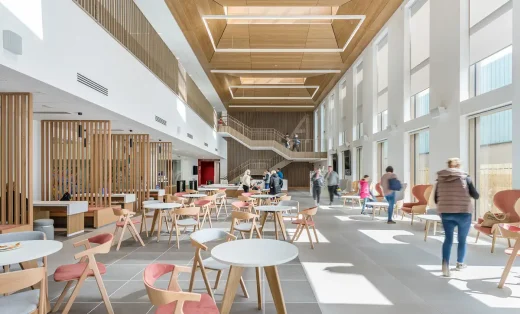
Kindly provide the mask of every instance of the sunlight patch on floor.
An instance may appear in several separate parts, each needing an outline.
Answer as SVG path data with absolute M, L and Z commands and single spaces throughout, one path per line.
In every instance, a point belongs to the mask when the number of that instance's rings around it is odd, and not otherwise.
M 499 289 L 497 286 L 500 280 L 504 266 L 470 266 L 462 271 L 451 271 L 451 278 L 443 278 L 440 265 L 420 265 L 418 266 L 436 276 L 441 277 L 439 280 L 447 280 L 450 285 L 466 293 L 475 299 L 492 308 L 520 308 L 520 267 L 513 267 L 510 273 L 503 289 Z M 506 261 L 504 258 L 504 265 Z
M 361 232 L 376 241 L 382 244 L 410 244 L 405 242 L 394 239 L 394 237 L 399 236 L 413 236 L 414 234 L 408 231 L 404 230 L 358 230 Z
M 300 236 L 300 238 L 294 243 L 310 243 L 307 232 L 305 228 Z M 322 234 L 318 228 L 317 227 L 316 232 L 318 236 L 318 239 L 320 243 L 330 243 L 330 241 Z M 296 230 L 296 228 L 292 228 L 290 229 L 286 229 L 287 234 L 290 240 L 291 239 L 292 239 Z M 314 243 L 316 244 L 316 238 L 312 228 L 309 228 L 313 242 Z
M 319 303 L 330 304 L 353 304 L 376 305 L 394 305 L 364 276 L 357 273 L 352 263 L 309 263 L 303 262 L 302 264 Z

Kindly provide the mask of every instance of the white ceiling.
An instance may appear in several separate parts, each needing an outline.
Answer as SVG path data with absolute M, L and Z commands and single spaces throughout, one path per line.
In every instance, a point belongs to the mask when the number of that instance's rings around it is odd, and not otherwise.
M 130 133 L 130 129 L 134 133 L 150 134 L 151 140 L 156 141 L 160 140 L 173 142 L 174 146 L 174 158 L 181 159 L 184 157 L 204 159 L 219 159 L 219 157 L 197 147 L 184 142 L 176 138 L 141 124 L 139 122 L 132 120 L 54 87 L 13 70 L 0 64 L 0 92 L 29 92 L 33 93 L 33 112 L 67 112 L 71 114 L 34 114 L 34 120 L 110 120 L 113 132 L 119 134 Z

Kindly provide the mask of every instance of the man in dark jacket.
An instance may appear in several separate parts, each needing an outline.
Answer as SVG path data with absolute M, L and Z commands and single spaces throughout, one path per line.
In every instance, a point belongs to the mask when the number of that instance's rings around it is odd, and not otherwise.
M 271 174 L 270 183 L 270 187 L 269 185 L 271 195 L 275 195 L 281 193 L 282 183 L 283 182 L 278 176 L 276 172 L 276 171 L 273 170 Z

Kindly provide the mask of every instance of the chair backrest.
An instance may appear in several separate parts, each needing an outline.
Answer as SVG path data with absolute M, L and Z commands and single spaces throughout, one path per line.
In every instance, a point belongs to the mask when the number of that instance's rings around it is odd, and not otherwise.
M 253 195 L 253 193 L 247 192 L 248 193 L 245 192 L 240 194 L 242 195 L 240 196 L 249 197 L 252 195 Z
M 375 188 L 376 192 L 378 195 L 379 196 L 384 196 L 383 190 L 382 189 L 381 184 L 379 181 L 377 184 L 376 182 Z
M 24 232 L 19 232 L 4 234 L 0 234 L 0 243 L 3 243 L 19 241 L 41 240 L 46 240 L 45 234 L 43 232 L 37 231 L 22 231 Z
M 500 211 L 504 213 L 509 214 L 509 222 L 519 222 L 520 218 L 518 213 L 515 209 L 515 205 L 520 198 L 520 190 L 504 190 L 496 193 L 493 198 L 493 203 Z
M 286 195 L 284 196 L 279 197 L 279 200 L 282 201 L 290 201 L 292 197 L 293 196 Z
M 294 200 L 283 200 L 278 203 L 278 206 L 288 206 L 295 207 L 299 212 L 299 202 Z
M 113 210 L 114 215 L 120 217 L 126 215 L 128 212 L 128 210 L 121 208 L 112 208 Z
M 314 208 L 309 208 L 301 211 L 300 214 L 308 216 L 312 216 L 316 215 L 318 208 L 319 207 L 312 207 Z
M 238 200 L 241 201 L 245 202 L 249 202 L 253 201 L 253 199 L 247 196 L 238 196 Z
M 187 188 L 186 193 L 190 194 L 195 193 L 197 193 L 197 190 L 189 189 L 188 190 Z
M 200 212 L 200 207 L 183 207 L 185 208 L 180 208 L 174 209 L 174 214 L 178 215 L 195 216 L 199 216 Z
M 84 244 L 85 250 L 74 255 L 75 259 L 80 259 L 84 262 L 87 257 L 91 257 L 95 260 L 94 257 L 95 254 L 105 254 L 109 252 L 111 248 L 113 239 L 113 234 L 107 233 L 102 233 L 84 240 L 74 243 L 75 248 Z M 96 247 L 91 247 L 91 243 L 98 244 Z M 89 259 L 89 263 L 91 262 L 90 258 Z
M 433 185 L 417 185 L 412 188 L 412 193 L 417 200 L 418 205 L 427 205 L 432 189 Z
M 211 200 L 201 199 L 200 200 L 196 200 L 192 203 L 196 206 L 205 206 L 211 203 Z
M 174 307 L 172 313 L 182 313 L 182 310 L 184 301 L 191 301 L 200 302 L 201 296 L 200 294 L 185 292 L 182 291 L 178 283 L 178 277 L 179 271 L 177 270 L 178 266 L 167 264 L 150 264 L 145 269 L 143 273 L 143 279 L 147 292 L 149 298 L 152 304 L 156 306 L 168 304 L 177 301 L 176 307 Z M 169 273 L 172 273 L 167 290 L 154 287 L 154 283 L 162 276 Z
M 224 198 L 228 197 L 226 195 L 226 193 L 217 193 L 216 195 L 215 193 L 215 198 L 218 199 Z
M 359 181 L 353 181 L 351 185 L 351 188 L 352 192 L 356 192 L 355 193 L 359 192 Z
M 173 200 L 174 195 L 170 194 L 166 194 L 164 197 L 164 202 L 167 203 L 171 203 L 175 202 Z
M 45 276 L 45 267 L 37 267 L 18 271 L 2 273 L 0 275 L 0 294 L 9 294 L 44 282 Z M 37 313 L 42 314 L 47 312 L 45 310 L 46 294 L 45 288 L 41 288 L 47 286 L 43 284 L 40 287 L 38 310 Z M 2 306 L 2 313 L 13 313 L 12 309 L 10 310 L 11 303 L 7 300 L 7 305 Z M 23 302 L 27 302 L 23 298 L 16 301 L 18 303 Z M 22 304 L 11 304 L 19 306 Z
M 248 220 L 259 217 L 258 216 L 258 215 L 251 213 L 247 212 L 233 211 L 232 210 L 231 215 L 233 222 L 236 220 Z
M 229 238 L 230 234 L 222 230 L 214 228 L 208 228 L 210 229 L 205 229 L 199 230 L 190 234 L 190 238 L 192 241 L 196 241 L 198 243 L 203 244 L 208 242 L 221 240 L 224 239 Z
M 242 208 L 247 208 L 251 207 L 251 204 L 247 202 L 241 201 L 236 201 L 238 202 L 234 202 L 231 204 L 233 208 L 237 208 L 235 209 L 240 210 Z

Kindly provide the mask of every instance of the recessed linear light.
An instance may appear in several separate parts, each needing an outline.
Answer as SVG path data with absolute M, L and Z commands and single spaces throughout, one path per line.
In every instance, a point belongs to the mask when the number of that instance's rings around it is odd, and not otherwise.
M 281 86 L 277 85 L 241 85 L 237 86 L 229 86 L 229 90 L 233 99 L 252 100 L 312 100 L 318 90 L 320 86 L 314 85 L 304 86 L 306 85 L 285 85 Z M 305 97 L 259 97 L 255 96 L 251 97 L 245 97 L 241 96 L 235 97 L 232 91 L 233 88 L 242 89 L 284 89 L 292 89 L 290 88 L 298 89 L 302 89 L 315 88 L 314 92 L 311 96 Z
M 325 74 L 340 73 L 342 70 L 223 70 L 213 69 L 210 73 L 233 74 Z
M 343 52 L 351 42 L 367 16 L 363 15 L 319 15 L 271 16 L 256 16 L 238 15 L 234 16 L 224 15 L 204 15 L 202 18 L 206 29 L 215 52 L 236 52 L 259 53 L 268 53 L 313 52 L 317 53 L 324 52 Z M 358 24 L 342 48 L 291 48 L 237 48 L 221 49 L 217 48 L 209 27 L 207 20 L 280 20 L 281 22 L 276 25 L 291 24 L 295 20 L 359 20 Z M 288 22 L 283 23 L 284 19 Z
M 261 106 L 255 105 L 230 105 L 227 107 L 234 108 L 313 108 L 316 106 L 310 105 L 297 105 L 293 106 L 289 105 L 280 105 L 282 106 L 272 105 L 265 106 L 259 105 Z

